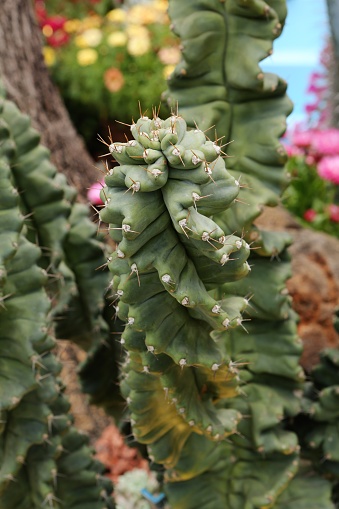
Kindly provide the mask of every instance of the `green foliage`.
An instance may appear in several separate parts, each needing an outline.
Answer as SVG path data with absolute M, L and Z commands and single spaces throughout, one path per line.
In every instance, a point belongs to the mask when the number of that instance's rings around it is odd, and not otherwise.
M 300 223 L 306 227 L 311 227 L 316 230 L 324 232 L 339 238 L 339 210 L 338 205 L 334 205 L 338 202 L 338 186 L 329 181 L 325 180 L 318 174 L 316 162 L 312 158 L 309 162 L 306 155 L 301 153 L 290 157 L 286 168 L 291 178 L 290 184 L 284 193 L 283 198 L 283 203 L 286 208 L 295 215 Z
M 168 25 L 168 19 L 165 13 L 166 2 L 155 2 L 144 6 L 138 5 L 128 9 L 122 8 L 109 11 L 105 16 L 91 15 L 89 11 L 85 18 L 68 19 L 59 30 L 66 40 L 61 44 L 56 43 L 52 35 L 46 38 L 45 58 L 53 79 L 58 86 L 73 121 L 92 148 L 97 134 L 118 118 L 120 122 L 129 122 L 131 117 L 137 118 L 139 114 L 138 101 L 142 104 L 159 104 L 160 95 L 166 86 L 166 71 L 176 63 L 179 56 L 176 38 L 172 35 Z M 43 32 L 48 34 L 53 24 L 53 17 L 42 22 Z

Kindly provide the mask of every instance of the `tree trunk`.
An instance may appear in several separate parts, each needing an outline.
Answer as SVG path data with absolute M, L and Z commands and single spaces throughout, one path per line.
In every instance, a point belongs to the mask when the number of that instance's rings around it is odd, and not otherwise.
M 0 76 L 6 88 L 8 97 L 15 102 L 19 109 L 31 117 L 32 124 L 41 134 L 41 142 L 50 149 L 52 161 L 60 171 L 66 174 L 69 182 L 77 188 L 83 199 L 86 195 L 86 190 L 98 177 L 93 161 L 87 152 L 83 141 L 76 132 L 58 91 L 52 82 L 42 56 L 42 38 L 40 30 L 35 18 L 32 0 L 0 0 Z
M 330 123 L 333 127 L 339 128 L 339 0 L 327 0 L 327 8 L 331 34 L 332 52 L 329 65 L 328 64 L 329 80 L 329 85 L 330 95 L 329 99 L 331 116 Z

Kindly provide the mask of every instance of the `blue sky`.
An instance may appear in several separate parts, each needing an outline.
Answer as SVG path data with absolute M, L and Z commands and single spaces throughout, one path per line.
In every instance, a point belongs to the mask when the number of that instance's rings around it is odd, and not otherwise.
M 312 102 L 312 96 L 306 94 L 310 72 L 319 69 L 319 58 L 329 32 L 326 4 L 326 0 L 287 0 L 288 14 L 285 26 L 282 35 L 275 41 L 273 55 L 261 63 L 262 68 L 267 71 L 274 72 L 285 79 L 289 83 L 288 94 L 294 103 L 294 111 L 288 120 L 289 124 L 304 119 L 304 105 L 308 102 Z

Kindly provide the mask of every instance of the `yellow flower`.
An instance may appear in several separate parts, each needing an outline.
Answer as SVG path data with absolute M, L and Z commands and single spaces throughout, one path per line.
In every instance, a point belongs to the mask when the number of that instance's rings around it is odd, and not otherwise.
M 129 38 L 137 38 L 144 39 L 142 38 L 148 39 L 150 38 L 150 34 L 148 29 L 145 27 L 141 26 L 137 24 L 129 24 L 126 29 L 126 32 Z
M 139 56 L 143 55 L 148 52 L 151 48 L 151 42 L 149 38 L 145 38 L 133 37 L 131 38 L 130 38 L 127 45 L 127 49 L 130 55 L 135 56 Z
M 43 53 L 44 59 L 46 66 L 53 66 L 56 60 L 56 54 L 54 49 L 50 47 L 43 47 Z
M 75 44 L 79 47 L 85 48 L 88 47 L 95 47 L 99 45 L 102 39 L 103 35 L 100 29 L 96 28 L 91 28 L 86 30 L 81 34 L 76 37 L 75 38 Z
M 81 25 L 81 21 L 78 19 L 70 19 L 65 22 L 63 27 L 64 29 L 67 33 L 71 33 L 75 32 L 79 29 Z
M 161 12 L 162 12 L 166 13 L 168 8 L 168 0 L 155 0 L 153 3 L 155 8 Z
M 164 47 L 159 50 L 158 55 L 159 58 L 162 63 L 167 65 L 171 65 L 176 64 L 180 61 L 181 53 L 178 47 L 172 46 L 173 47 L 168 46 L 170 47 Z
M 163 76 L 165 80 L 169 79 L 175 68 L 175 65 L 166 65 L 163 70 Z
M 98 28 L 100 27 L 102 23 L 102 19 L 100 16 L 96 15 L 92 15 L 90 16 L 89 16 L 80 21 L 79 29 L 81 29 L 85 30 L 91 28 Z
M 79 65 L 82 66 L 86 66 L 91 65 L 96 62 L 98 58 L 98 54 L 96 50 L 89 48 L 85 48 L 87 49 L 82 49 L 78 51 L 77 56 L 77 60 Z
M 126 45 L 127 41 L 127 36 L 124 32 L 120 31 L 115 31 L 117 32 L 112 32 L 107 38 L 107 44 L 112 47 L 118 47 Z
M 106 18 L 110 21 L 116 23 L 122 23 L 126 21 L 126 11 L 122 9 L 117 8 L 110 11 L 106 14 Z
M 43 26 L 42 31 L 43 35 L 46 37 L 51 37 L 53 34 L 53 28 L 49 25 L 47 24 Z
M 138 25 L 149 24 L 154 23 L 158 20 L 158 15 L 152 6 L 152 3 L 147 5 L 136 5 L 131 8 L 128 13 L 128 21 L 133 24 Z

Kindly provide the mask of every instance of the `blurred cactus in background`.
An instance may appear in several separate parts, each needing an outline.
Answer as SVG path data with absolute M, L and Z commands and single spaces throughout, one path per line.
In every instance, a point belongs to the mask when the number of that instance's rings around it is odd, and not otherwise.
M 108 328 L 101 317 L 106 274 L 93 272 L 96 266 L 104 258 L 102 245 L 95 239 L 96 228 L 87 217 L 87 207 L 74 203 L 75 192 L 49 161 L 48 151 L 39 144 L 39 135 L 30 125 L 28 117 L 20 113 L 14 105 L 2 96 L 0 106 L 1 145 L 0 149 L 1 195 L 0 217 L 1 225 L 0 262 L 0 299 L 1 348 L 0 365 L 1 437 L 0 506 L 5 509 L 53 507 L 81 508 L 88 507 L 100 509 L 113 507 L 110 482 L 103 476 L 104 467 L 93 459 L 87 438 L 73 427 L 68 402 L 63 395 L 64 386 L 58 377 L 61 367 L 53 352 L 56 343 L 53 336 L 54 320 L 58 319 L 57 329 L 63 338 L 77 341 L 88 350 L 93 350 L 108 333 Z

